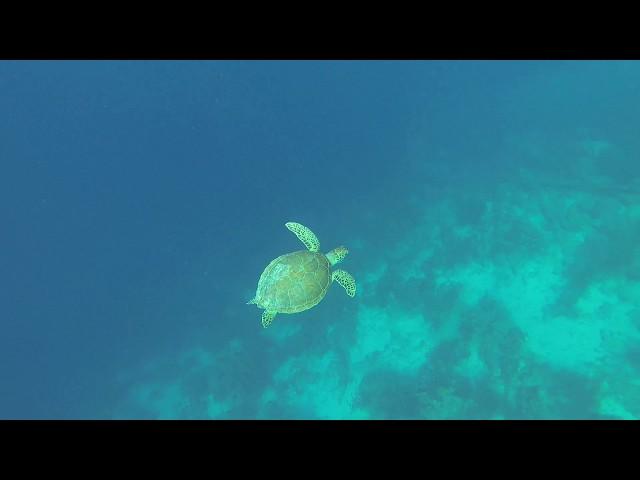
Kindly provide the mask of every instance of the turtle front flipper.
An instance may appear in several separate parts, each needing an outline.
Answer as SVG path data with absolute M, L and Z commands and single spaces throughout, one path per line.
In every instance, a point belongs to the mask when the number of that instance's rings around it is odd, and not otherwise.
M 300 241 L 304 244 L 309 251 L 314 252 L 318 252 L 320 247 L 320 243 L 318 239 L 312 231 L 306 227 L 298 223 L 294 222 L 288 222 L 284 225 L 297 236 Z
M 332 274 L 332 280 L 336 281 L 344 288 L 346 292 L 350 297 L 354 297 L 356 292 L 356 283 L 354 278 L 347 272 L 343 270 L 337 269 Z
M 272 323 L 277 313 L 278 312 L 274 311 L 265 310 L 262 314 L 262 325 L 265 329 L 266 328 Z

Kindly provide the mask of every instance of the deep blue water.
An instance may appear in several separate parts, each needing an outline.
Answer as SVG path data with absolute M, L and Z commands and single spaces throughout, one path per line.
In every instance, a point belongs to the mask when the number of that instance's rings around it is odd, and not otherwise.
M 165 61 L 1 61 L 0 66 L 0 267 L 0 418 L 639 418 L 640 256 L 640 143 L 637 133 L 640 109 L 639 62 L 499 61 Z M 359 291 L 352 300 L 335 281 L 321 304 L 295 315 L 279 314 L 267 330 L 260 325 L 261 310 L 245 303 L 254 296 L 261 272 L 273 257 L 305 247 L 283 224 L 289 220 L 306 225 L 319 237 L 323 253 L 344 243 L 351 251 L 341 266 L 355 277 Z

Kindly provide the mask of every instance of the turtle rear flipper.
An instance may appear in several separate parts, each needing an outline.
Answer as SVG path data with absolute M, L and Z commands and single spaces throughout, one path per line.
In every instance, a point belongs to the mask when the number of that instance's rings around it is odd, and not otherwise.
M 356 292 L 356 283 L 354 278 L 347 272 L 343 270 L 337 269 L 332 274 L 332 279 L 336 281 L 344 288 L 346 292 L 350 297 L 354 297 Z
M 262 313 L 261 322 L 262 320 L 262 325 L 265 329 L 266 328 L 272 323 L 274 319 L 278 312 L 266 310 Z
M 300 241 L 304 244 L 309 251 L 314 252 L 318 252 L 320 247 L 320 243 L 318 239 L 312 231 L 306 227 L 298 223 L 294 222 L 288 222 L 284 225 L 297 236 Z

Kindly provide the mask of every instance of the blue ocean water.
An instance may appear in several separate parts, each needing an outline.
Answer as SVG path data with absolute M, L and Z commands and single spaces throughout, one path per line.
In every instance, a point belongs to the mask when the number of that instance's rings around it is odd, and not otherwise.
M 0 66 L 0 267 L 0 419 L 383 419 L 640 418 L 640 161 L 639 117 L 640 107 L 640 63 L 632 61 L 1 61 Z M 261 272 L 273 258 L 305 247 L 283 224 L 298 221 L 316 233 L 322 253 L 344 244 L 351 252 L 339 266 L 355 277 L 358 293 L 351 299 L 335 281 L 319 305 L 297 314 L 278 314 L 268 328 L 261 327 L 261 309 L 245 303 L 254 297 Z

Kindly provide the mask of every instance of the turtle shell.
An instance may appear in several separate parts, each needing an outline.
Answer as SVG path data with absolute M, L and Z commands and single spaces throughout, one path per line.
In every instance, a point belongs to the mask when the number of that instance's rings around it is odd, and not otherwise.
M 275 259 L 266 267 L 259 280 L 256 297 L 258 306 L 281 313 L 294 313 L 306 310 L 314 306 L 320 302 L 326 293 L 331 283 L 331 266 L 325 255 L 321 253 L 302 250 L 283 255 Z

